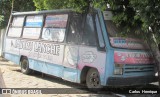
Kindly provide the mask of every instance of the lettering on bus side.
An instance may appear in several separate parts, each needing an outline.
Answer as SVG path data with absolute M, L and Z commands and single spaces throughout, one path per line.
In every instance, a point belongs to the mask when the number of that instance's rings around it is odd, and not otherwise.
M 57 45 L 46 43 L 35 42 L 34 47 L 34 51 L 36 52 L 49 54 L 56 55 L 58 55 L 59 57 L 60 45 Z
M 19 49 L 31 51 L 36 52 L 48 54 L 55 55 L 59 56 L 60 49 L 60 45 L 51 44 L 51 43 L 36 42 L 23 40 L 19 40 L 13 41 L 11 39 L 11 47 L 13 47 Z
M 31 41 L 17 40 L 16 40 L 14 44 L 12 40 L 11 43 L 11 47 L 13 47 L 19 49 L 27 50 L 32 51 L 33 47 L 33 42 Z

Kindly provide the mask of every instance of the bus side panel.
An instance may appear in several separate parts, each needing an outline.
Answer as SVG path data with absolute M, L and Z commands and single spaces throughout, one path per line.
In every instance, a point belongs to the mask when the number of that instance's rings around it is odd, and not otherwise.
M 4 56 L 6 57 L 4 58 L 13 62 L 17 65 L 19 65 L 20 56 L 8 53 L 5 53 Z
M 65 45 L 55 44 L 52 42 L 37 41 L 31 40 L 21 39 L 23 40 L 16 40 L 20 42 L 17 43 L 17 45 L 23 45 L 21 46 L 20 47 L 20 55 L 25 56 L 31 59 L 37 60 L 37 62 L 41 61 L 50 63 L 62 65 L 63 58 L 64 46 Z
M 52 75 L 58 77 L 62 77 L 63 66 L 54 64 L 41 61 L 32 59 L 29 59 L 30 68 L 32 69 L 43 73 Z
M 14 39 L 12 39 L 6 38 L 6 40 L 5 43 L 6 41 L 5 46 L 5 50 L 4 55 L 5 53 L 5 58 L 15 63 L 15 64 L 19 64 L 20 57 L 19 54 L 19 48 L 16 43 L 17 42 L 19 42 Z
M 46 70 L 47 74 L 55 75 L 53 76 L 61 77 L 62 79 L 62 75 L 63 67 L 62 65 L 50 64 L 52 63 L 46 63 L 45 65 L 47 68 L 47 72 Z M 43 72 L 43 71 L 42 70 L 42 72 Z
M 95 47 L 89 47 L 85 46 L 87 47 L 80 47 L 79 50 L 79 56 L 80 58 L 78 64 L 78 69 L 81 70 L 86 66 L 95 68 L 96 69 L 97 69 L 100 75 L 101 83 L 103 85 L 105 85 L 105 68 L 106 64 L 105 66 L 106 62 L 106 52 L 101 52 L 96 50 L 98 49 Z
M 78 70 L 77 69 L 69 68 L 65 67 L 67 68 L 64 68 L 63 73 L 63 79 L 73 82 L 80 82 L 77 78 Z
M 34 70 L 48 74 L 53 75 L 58 77 L 62 77 L 62 75 L 63 65 L 62 65 L 64 49 L 64 45 L 58 44 L 56 44 L 52 42 L 38 41 L 29 40 L 23 39 L 25 40 L 21 40 L 21 44 L 27 45 L 28 46 L 24 46 L 20 51 L 20 55 L 27 56 L 29 60 L 29 67 Z
M 77 64 L 78 60 L 78 46 L 73 46 L 67 45 L 65 48 L 64 57 L 63 66 L 65 67 L 63 71 L 63 79 L 68 80 L 74 82 L 79 82 L 77 79 L 78 72 L 77 67 L 78 62 Z
M 34 45 L 35 49 L 34 47 L 35 51 L 33 52 L 38 52 L 38 56 L 37 58 L 38 60 L 43 61 L 49 63 L 55 64 L 62 65 L 63 61 L 64 51 L 64 46 L 65 48 L 64 44 L 60 44 L 56 43 L 58 44 L 51 42 L 46 42 L 40 41 L 38 42 L 37 42 L 34 44 L 35 46 Z M 38 47 L 37 45 L 38 43 Z

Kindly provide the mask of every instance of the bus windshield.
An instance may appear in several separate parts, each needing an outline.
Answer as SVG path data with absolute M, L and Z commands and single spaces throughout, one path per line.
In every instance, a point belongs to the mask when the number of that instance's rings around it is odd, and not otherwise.
M 104 20 L 106 28 L 110 41 L 110 42 L 113 48 L 114 47 L 119 48 L 134 49 L 148 49 L 148 46 L 144 43 L 145 42 L 139 39 L 136 39 L 139 37 L 135 35 L 133 31 L 134 31 L 134 27 L 131 31 L 130 34 L 124 37 L 123 33 L 122 35 L 121 32 L 122 34 L 122 29 L 123 27 L 121 26 L 117 27 L 115 23 L 112 20 L 113 14 L 112 16 L 112 11 L 105 11 L 103 12 Z
M 105 20 L 106 28 L 108 33 L 110 37 L 120 37 L 120 34 L 117 33 L 120 33 L 122 31 L 119 27 L 118 28 L 112 20 Z
M 124 37 L 124 35 L 122 33 L 123 31 L 122 30 L 123 26 L 122 25 L 118 26 L 116 26 L 116 25 L 112 20 L 112 18 L 113 16 L 111 11 L 104 11 L 103 13 L 105 24 L 107 31 L 107 32 L 109 35 L 109 37 Z M 129 35 L 126 35 L 125 37 L 135 38 L 135 35 L 133 31 L 134 31 L 134 29 L 133 27 Z

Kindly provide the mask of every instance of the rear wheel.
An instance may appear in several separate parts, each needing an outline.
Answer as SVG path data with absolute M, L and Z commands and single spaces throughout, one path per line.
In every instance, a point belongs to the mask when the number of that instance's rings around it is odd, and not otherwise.
M 25 74 L 30 74 L 31 72 L 31 68 L 30 70 L 29 65 L 28 58 L 27 57 L 23 57 L 21 60 L 21 72 Z
M 94 91 L 98 91 L 102 89 L 102 84 L 101 86 L 100 78 L 99 74 L 97 70 L 93 68 L 92 68 L 88 71 L 86 79 L 87 88 L 88 86 L 89 90 Z

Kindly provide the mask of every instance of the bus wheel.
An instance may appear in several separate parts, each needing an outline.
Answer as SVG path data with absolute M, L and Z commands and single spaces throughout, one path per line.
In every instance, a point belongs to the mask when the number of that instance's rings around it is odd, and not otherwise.
M 86 78 L 86 84 L 89 89 L 89 90 L 94 91 L 98 91 L 102 89 L 102 84 L 101 86 L 100 78 L 99 74 L 97 70 L 93 68 L 91 68 L 88 72 Z
M 31 73 L 31 69 L 29 69 L 29 63 L 27 58 L 25 57 L 24 56 L 21 60 L 21 72 L 25 74 L 30 74 Z

